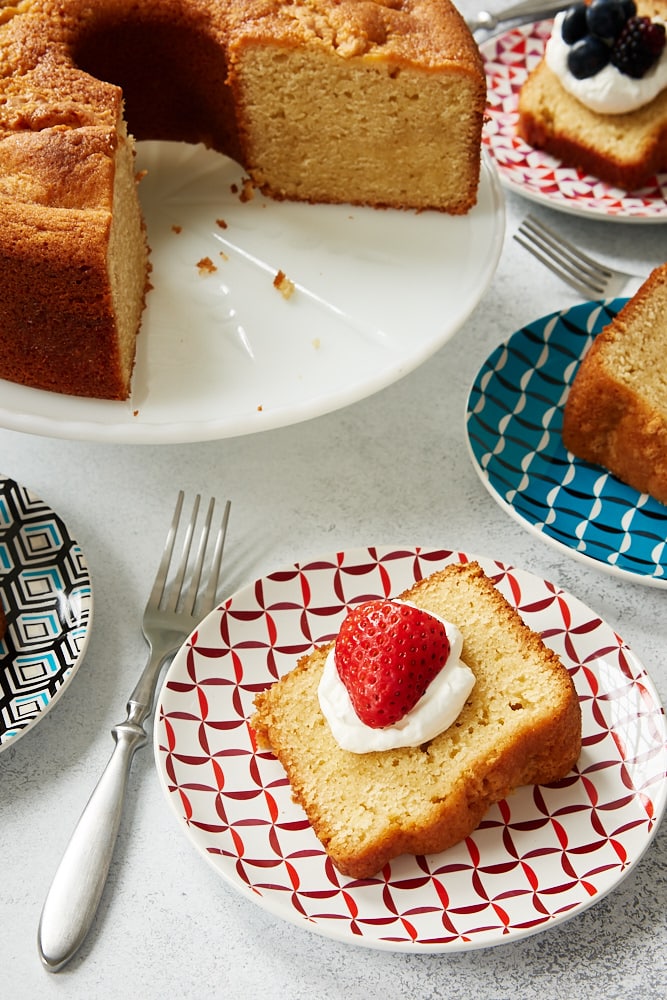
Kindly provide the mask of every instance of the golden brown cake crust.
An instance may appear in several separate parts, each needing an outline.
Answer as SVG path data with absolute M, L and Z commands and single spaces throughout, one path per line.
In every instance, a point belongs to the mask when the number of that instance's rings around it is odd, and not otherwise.
M 388 0 L 384 3 L 373 0 L 340 0 L 336 4 L 326 0 L 305 0 L 287 5 L 279 0 L 252 0 L 229 5 L 228 26 L 231 50 L 241 41 L 253 38 L 262 41 L 276 41 L 292 47 L 312 43 L 348 58 L 374 53 L 385 58 L 391 57 L 401 63 L 434 70 L 448 68 L 460 73 L 477 75 L 484 67 L 477 45 L 470 45 L 470 33 L 455 7 L 440 0 Z
M 667 168 L 667 90 L 662 91 L 653 101 L 633 112 L 615 115 L 603 115 L 592 111 L 567 92 L 543 59 L 529 75 L 519 94 L 517 132 L 528 144 L 622 189 L 633 190 L 640 187 L 655 174 Z M 639 13 L 646 16 L 658 16 L 667 21 L 667 4 L 662 0 L 645 0 L 637 4 Z
M 667 380 L 665 376 L 665 357 L 667 353 L 667 263 L 654 270 L 635 296 L 631 298 L 614 320 L 598 334 L 579 367 L 565 404 L 562 435 L 565 446 L 580 458 L 602 466 L 639 491 L 648 493 L 667 504 Z
M 124 114 L 137 138 L 200 142 L 239 161 L 265 193 L 273 197 L 465 213 L 476 203 L 486 85 L 480 56 L 468 29 L 449 0 L 213 0 L 17 0 L 0 0 L 0 251 L 4 293 L 0 300 L 0 378 L 65 393 L 119 399 L 129 396 L 134 349 L 149 273 L 136 194 L 129 183 L 134 146 L 125 131 Z M 284 65 L 284 57 L 297 58 L 305 84 L 296 96 L 287 92 L 297 73 Z M 375 118 L 384 120 L 385 133 L 372 126 Z
M 0 211 L 3 223 L 0 234 L 0 266 L 3 276 L 3 294 L 0 298 L 0 377 L 41 389 L 100 398 L 127 398 L 134 357 L 134 340 L 148 280 L 147 254 L 133 181 L 133 150 L 122 123 L 122 94 L 118 87 L 96 80 L 74 66 L 66 41 L 74 21 L 55 4 L 27 0 L 0 9 Z M 131 224 L 137 233 L 129 255 L 137 271 L 138 294 L 130 315 L 129 332 L 120 329 L 118 317 L 125 308 L 113 283 L 110 247 L 125 239 L 114 232 L 114 197 L 125 174 L 130 178 L 129 207 L 115 228 Z M 85 19 L 85 4 L 75 2 L 76 12 Z
M 286 769 L 295 799 L 303 807 L 318 838 L 341 872 L 356 878 L 371 877 L 390 859 L 404 853 L 422 854 L 446 850 L 474 830 L 490 806 L 521 784 L 548 783 L 564 777 L 578 759 L 581 743 L 581 712 L 572 681 L 559 660 L 525 624 L 475 563 L 450 566 L 414 586 L 401 596 L 458 624 L 465 638 L 462 657 L 476 675 L 476 684 L 458 720 L 426 746 L 358 755 L 342 750 L 335 741 L 318 705 L 317 688 L 329 646 L 301 658 L 294 670 L 256 698 L 256 712 L 251 721 L 261 746 L 269 747 Z M 510 670 L 510 658 L 519 663 Z

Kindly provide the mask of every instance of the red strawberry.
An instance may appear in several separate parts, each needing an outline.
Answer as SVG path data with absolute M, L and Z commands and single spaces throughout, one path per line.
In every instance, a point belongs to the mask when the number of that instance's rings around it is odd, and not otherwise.
M 342 625 L 335 645 L 335 663 L 340 677 L 348 692 L 357 716 L 368 726 L 377 729 L 395 723 L 412 709 L 447 660 L 450 646 L 443 624 L 425 612 L 409 605 L 387 600 L 373 600 L 363 604 L 350 613 Z

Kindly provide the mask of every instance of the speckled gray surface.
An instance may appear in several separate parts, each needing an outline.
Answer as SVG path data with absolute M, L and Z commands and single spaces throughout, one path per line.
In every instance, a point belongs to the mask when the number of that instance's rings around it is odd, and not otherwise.
M 145 653 L 138 625 L 176 486 L 231 497 L 234 507 L 227 554 L 227 586 L 229 591 L 270 570 L 306 556 L 369 543 L 439 544 L 517 564 L 559 584 L 595 608 L 629 643 L 651 674 L 664 703 L 667 692 L 665 592 L 621 581 L 552 549 L 507 518 L 482 487 L 468 458 L 464 435 L 464 407 L 470 382 L 492 347 L 525 322 L 578 299 L 514 243 L 512 233 L 530 206 L 515 196 L 507 196 L 507 236 L 501 262 L 489 293 L 457 336 L 430 361 L 395 386 L 345 410 L 296 426 L 249 438 L 191 445 L 128 447 L 52 440 L 0 430 L 0 470 L 34 490 L 60 513 L 86 553 L 96 587 L 95 624 L 86 660 L 66 695 L 33 731 L 0 755 L 0 962 L 3 997 L 119 1000 L 126 997 L 241 998 L 448 998 L 466 1000 L 664 997 L 667 968 L 667 829 L 663 826 L 639 863 L 611 894 L 564 924 L 516 943 L 465 953 L 424 956 L 378 952 L 334 942 L 274 918 L 228 888 L 193 850 L 176 825 L 158 785 L 149 749 L 136 758 L 116 856 L 95 926 L 77 958 L 56 977 L 42 970 L 36 950 L 36 931 L 45 892 L 80 811 L 111 750 L 110 727 L 122 718 L 124 703 Z M 590 221 L 537 208 L 537 214 L 610 262 L 645 269 L 667 257 L 665 228 Z

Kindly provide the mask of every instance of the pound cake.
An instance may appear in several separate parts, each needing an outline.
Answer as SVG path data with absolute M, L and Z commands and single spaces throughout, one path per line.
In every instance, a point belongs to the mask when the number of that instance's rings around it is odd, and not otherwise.
M 519 95 L 517 132 L 530 145 L 628 192 L 646 184 L 654 174 L 667 169 L 667 51 L 665 44 L 667 0 L 595 0 L 588 6 L 580 2 L 558 16 L 544 56 L 523 84 Z
M 620 312 L 596 337 L 578 369 L 565 403 L 562 434 L 564 444 L 575 456 L 604 467 L 625 483 L 667 504 L 667 375 L 665 369 L 667 354 L 667 264 L 655 269 L 636 294 L 627 303 Z
M 0 267 L 4 281 L 0 305 L 0 378 L 61 393 L 112 399 L 128 398 L 138 330 L 149 280 L 148 256 L 136 187 L 133 138 L 200 142 L 237 160 L 267 197 L 464 214 L 476 203 L 486 84 L 481 59 L 468 28 L 449 0 L 147 0 L 0 0 Z
M 556 782 L 568 773 L 581 753 L 581 713 L 570 675 L 553 652 L 526 625 L 476 563 L 452 565 L 415 585 L 399 598 L 456 625 L 463 636 L 461 659 L 474 675 L 474 685 L 455 721 L 444 732 L 421 744 L 365 753 L 351 752 L 340 748 L 319 706 L 318 687 L 331 646 L 322 647 L 301 658 L 293 670 L 255 698 L 256 711 L 251 720 L 259 745 L 271 749 L 286 770 L 295 800 L 303 807 L 314 831 L 340 872 L 355 878 L 373 877 L 390 859 L 405 853 L 423 854 L 443 851 L 473 832 L 490 806 L 523 784 Z

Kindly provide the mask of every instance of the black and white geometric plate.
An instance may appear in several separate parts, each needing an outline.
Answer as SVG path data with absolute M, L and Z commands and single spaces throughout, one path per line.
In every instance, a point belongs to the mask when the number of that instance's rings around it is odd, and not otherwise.
M 0 594 L 7 624 L 4 637 L 0 639 L 0 752 L 11 745 L 41 719 L 65 690 L 81 663 L 89 640 L 93 603 L 91 584 L 84 555 L 60 518 L 42 501 L 11 479 L 0 475 Z

